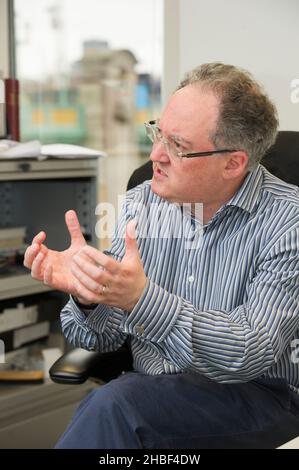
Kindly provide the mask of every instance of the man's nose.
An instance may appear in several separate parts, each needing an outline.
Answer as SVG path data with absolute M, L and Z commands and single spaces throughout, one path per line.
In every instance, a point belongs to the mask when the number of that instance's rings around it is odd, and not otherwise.
M 167 150 L 163 141 L 160 141 L 153 144 L 152 149 L 150 156 L 150 159 L 153 161 L 161 162 L 161 161 L 165 162 L 169 162 L 169 158 Z

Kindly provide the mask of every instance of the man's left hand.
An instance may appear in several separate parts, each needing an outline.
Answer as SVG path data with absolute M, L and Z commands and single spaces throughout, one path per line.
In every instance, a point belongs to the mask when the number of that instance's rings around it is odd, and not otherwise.
M 120 262 L 105 254 L 93 247 L 86 245 L 74 256 L 71 268 L 71 270 L 76 280 L 76 289 L 78 293 L 78 297 L 83 298 L 92 303 L 105 304 L 125 310 L 131 311 L 137 303 L 141 296 L 147 282 L 147 278 L 144 272 L 143 265 L 138 249 L 135 233 L 135 222 L 131 221 L 126 225 L 125 246 L 125 256 Z

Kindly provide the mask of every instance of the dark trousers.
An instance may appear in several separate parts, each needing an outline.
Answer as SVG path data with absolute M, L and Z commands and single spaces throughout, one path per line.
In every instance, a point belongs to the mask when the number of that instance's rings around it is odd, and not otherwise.
M 55 448 L 104 449 L 173 449 L 274 448 L 299 435 L 299 396 L 290 390 L 283 379 L 262 379 L 247 383 L 231 384 L 220 384 L 197 374 L 160 375 L 152 376 L 134 372 L 130 372 L 100 387 L 87 396 L 80 405 L 67 429 Z

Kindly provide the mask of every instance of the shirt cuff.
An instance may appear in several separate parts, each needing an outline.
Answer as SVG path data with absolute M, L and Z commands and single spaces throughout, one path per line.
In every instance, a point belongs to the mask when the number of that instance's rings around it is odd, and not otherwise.
M 148 281 L 142 296 L 131 312 L 124 317 L 122 327 L 124 333 L 139 337 L 157 343 L 161 342 L 167 337 L 176 321 L 181 309 L 181 299 L 177 296 L 168 292 L 164 289 L 150 280 Z
M 71 294 L 70 301 L 73 308 L 72 310 L 73 312 L 74 318 L 77 324 L 82 325 L 88 326 L 96 332 L 103 331 L 106 325 L 107 320 L 111 313 L 111 309 L 107 306 L 103 304 L 99 304 L 95 307 L 90 309 L 86 308 L 87 309 L 82 309 L 75 300 Z
M 76 323 L 81 325 L 85 323 L 86 317 L 87 319 L 85 312 L 80 308 L 78 304 L 72 295 L 70 295 L 70 304 L 72 308 L 71 310 L 73 314 L 74 320 L 75 318 Z

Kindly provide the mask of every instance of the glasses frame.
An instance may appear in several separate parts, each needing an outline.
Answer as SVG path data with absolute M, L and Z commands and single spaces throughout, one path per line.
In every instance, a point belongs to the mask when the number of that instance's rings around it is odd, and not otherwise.
M 220 154 L 237 152 L 239 150 L 233 149 L 228 149 L 216 149 L 208 151 L 196 152 L 189 152 L 185 153 L 181 152 L 177 152 L 177 156 L 179 159 L 186 158 L 194 158 L 212 156 Z M 151 135 L 155 135 L 155 126 L 157 129 L 157 124 L 158 120 L 151 120 L 144 123 L 148 137 L 154 145 L 155 140 L 151 138 Z M 165 148 L 169 149 L 170 142 L 162 136 L 156 140 L 163 143 L 167 147 Z

